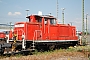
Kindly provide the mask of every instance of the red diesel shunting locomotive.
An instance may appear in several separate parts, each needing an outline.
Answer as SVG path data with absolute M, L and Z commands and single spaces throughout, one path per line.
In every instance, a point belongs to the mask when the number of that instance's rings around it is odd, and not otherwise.
M 55 17 L 48 15 L 43 16 L 45 15 L 40 16 L 42 15 L 32 15 L 27 17 L 25 17 L 29 19 L 29 22 L 17 22 L 14 26 L 14 28 L 12 32 L 10 32 L 9 37 L 10 40 L 8 40 L 12 45 L 12 50 L 19 50 L 26 49 L 24 50 L 31 49 L 40 49 L 44 48 L 45 49 L 46 47 L 50 49 L 55 49 L 53 48 L 58 47 L 62 45 L 76 45 L 78 42 L 78 37 L 76 35 L 76 30 L 75 26 L 71 26 L 68 24 L 59 24 L 58 25 L 57 20 Z M 13 40 L 10 39 L 14 38 L 13 39 Z M 13 41 L 15 42 L 12 42 Z
M 66 44 L 70 44 L 74 45 L 77 44 L 78 40 L 78 37 L 76 35 L 76 28 L 73 26 L 68 25 L 70 24 L 57 24 L 57 22 L 56 18 L 55 18 L 52 16 L 42 16 L 36 15 L 32 15 L 27 17 L 29 20 L 29 22 L 19 22 L 15 24 L 14 29 L 14 34 L 18 35 L 16 37 L 17 41 L 23 41 L 22 38 L 22 36 L 24 36 L 24 40 L 26 40 L 24 42 L 26 41 L 26 48 L 28 48 L 30 47 L 32 42 L 35 42 L 33 43 L 37 46 L 39 46 L 39 44 L 43 46 L 44 45 L 48 46 L 49 44 L 51 46 L 53 44 L 57 46 L 57 45 Z M 25 45 L 23 42 L 24 45 L 23 46 L 25 46 Z M 24 48 L 25 48 L 25 47 L 22 47 Z

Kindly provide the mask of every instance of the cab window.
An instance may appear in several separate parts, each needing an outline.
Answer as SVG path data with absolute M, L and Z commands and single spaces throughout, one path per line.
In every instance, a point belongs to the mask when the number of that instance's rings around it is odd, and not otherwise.
M 56 20 L 53 18 L 51 19 L 50 20 L 50 24 L 56 24 Z

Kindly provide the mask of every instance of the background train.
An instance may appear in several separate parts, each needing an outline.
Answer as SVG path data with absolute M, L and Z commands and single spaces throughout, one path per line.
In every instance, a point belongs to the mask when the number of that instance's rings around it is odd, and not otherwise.
M 57 19 L 55 17 L 48 15 L 31 15 L 27 17 L 26 18 L 30 21 L 28 22 L 18 22 L 14 25 L 14 29 L 9 32 L 6 36 L 6 43 L 0 44 L 0 52 L 4 53 L 5 49 L 8 48 L 9 48 L 10 51 L 15 51 L 28 50 L 32 50 L 39 49 L 37 50 L 50 49 L 58 48 L 62 45 L 67 46 L 71 45 L 73 46 L 77 44 L 78 44 L 78 37 L 76 35 L 76 28 L 75 26 L 71 26 L 68 24 L 58 24 Z

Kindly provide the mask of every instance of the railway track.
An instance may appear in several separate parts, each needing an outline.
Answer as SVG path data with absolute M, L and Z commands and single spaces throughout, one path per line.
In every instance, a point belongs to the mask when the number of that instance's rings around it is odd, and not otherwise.
M 88 59 L 88 57 L 86 57 L 84 55 L 86 55 L 88 53 L 82 50 L 82 51 L 79 52 L 73 51 L 72 52 L 69 51 L 69 52 L 67 50 L 69 49 L 61 49 L 60 51 L 58 48 L 57 52 L 55 52 L 56 50 L 49 53 L 48 51 L 48 54 L 47 54 L 46 53 L 44 54 L 44 53 L 39 54 L 38 55 L 35 53 L 30 55 L 30 54 L 25 55 L 25 54 L 22 53 L 26 51 L 19 52 L 19 54 L 18 53 L 16 53 L 12 55 L 11 54 L 7 54 L 6 55 L 5 54 L 3 56 L 6 56 L 6 58 L 3 57 L 2 59 L 4 59 L 4 60 L 8 58 L 10 60 L 10 59 L 13 60 L 13 59 L 18 59 L 19 60 L 19 59 L 27 59 L 27 60 L 30 59 L 30 60 L 35 60 L 36 59 L 39 60 L 40 59 L 43 60 L 41 59 L 43 57 L 43 58 L 46 58 L 46 55 L 49 55 L 47 56 L 47 59 L 44 60 L 47 60 L 48 58 L 49 60 L 55 59 L 54 60 L 61 60 L 62 57 L 64 59 L 67 60 L 67 57 L 70 58 L 71 60 L 73 60 L 73 59 L 76 60 L 77 57 L 78 59 L 82 60 L 83 59 L 83 60 L 87 60 Z M 79 48 L 83 46 L 71 47 L 76 49 L 76 48 Z M 52 59 L 49 59 L 50 56 L 52 56 Z M 20 58 L 16 58 L 16 57 L 20 57 Z M 65 52 L 66 50 L 67 52 Z M 38 58 L 37 56 L 39 56 Z M 41 55 L 42 57 L 40 57 Z M 9 58 L 10 56 L 11 58 Z M 33 59 L 31 59 L 33 57 Z M 61 51 L 61 50 L 63 50 Z M 67 54 L 67 53 L 69 53 Z M 19 55 L 19 54 L 21 54 Z M 54 56 L 54 55 L 56 55 Z M 74 55 L 72 56 L 72 55 Z M 23 57 L 21 58 L 21 57 Z M 85 48 L 86 48 L 86 47 Z M 28 52 L 27 52 L 28 53 Z M 52 54 L 52 55 L 51 54 Z M 24 55 L 24 56 L 23 56 Z M 43 56 L 42 55 L 43 55 Z M 60 56 L 59 56 L 60 55 Z M 62 55 L 62 56 L 61 55 Z M 89 56 L 89 55 L 88 55 Z M 21 56 L 21 57 L 20 56 Z M 78 56 L 79 56 L 79 57 Z M 83 56 L 83 57 L 82 57 Z M 36 57 L 37 57 L 37 58 Z M 34 58 L 35 58 L 35 59 Z
M 42 51 L 42 47 L 40 51 L 40 49 L 36 50 L 29 50 L 31 49 L 27 50 L 24 50 L 12 52 L 10 51 L 5 51 L 4 54 L 0 55 L 3 56 L 5 56 L 10 57 L 8 56 L 18 55 L 16 54 L 20 55 L 18 54 L 23 55 L 32 55 L 36 53 L 36 51 L 39 52 L 43 52 L 48 51 L 46 52 L 51 51 L 53 51 L 57 49 L 57 50 L 62 49 L 68 49 L 69 47 L 70 46 L 65 47 L 67 46 L 61 46 L 58 48 L 52 49 L 54 50 L 47 48 L 48 49 L 43 49 Z M 7 49 L 6 48 L 6 50 L 7 50 Z
M 7 56 L 7 57 L 19 55 L 19 54 L 24 56 L 28 55 L 32 55 L 34 53 L 28 50 L 20 50 L 22 51 L 14 52 L 8 52 L 10 53 L 5 52 L 4 54 L 0 55 L 1 56 Z

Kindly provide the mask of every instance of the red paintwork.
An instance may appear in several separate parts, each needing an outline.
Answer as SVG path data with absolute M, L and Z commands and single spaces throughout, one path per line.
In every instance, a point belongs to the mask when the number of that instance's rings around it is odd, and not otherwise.
M 11 40 L 13 36 L 13 35 L 12 31 L 9 31 L 9 39 Z
M 27 17 L 29 20 L 29 22 L 20 22 L 16 23 L 14 29 L 14 33 L 17 34 L 17 38 L 18 40 L 22 40 L 22 35 L 25 35 L 25 40 L 31 40 L 32 42 L 33 38 L 35 40 L 78 40 L 78 37 L 76 35 L 76 30 L 75 26 L 71 26 L 68 24 L 57 24 L 57 20 L 55 20 L 56 22 L 56 24 L 52 24 L 50 23 L 50 19 L 56 19 L 52 16 L 50 17 L 49 15 L 48 17 L 44 16 L 32 15 Z M 40 18 L 42 18 L 42 22 L 38 21 L 39 20 L 36 20 Z M 44 24 L 45 23 L 44 20 L 47 19 L 46 22 L 48 23 Z
M 0 32 L 0 39 L 4 39 L 5 37 L 6 36 L 4 32 Z

